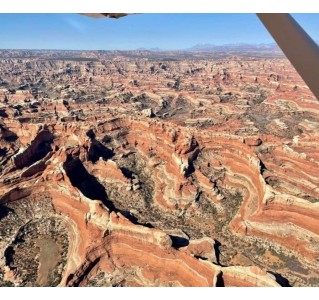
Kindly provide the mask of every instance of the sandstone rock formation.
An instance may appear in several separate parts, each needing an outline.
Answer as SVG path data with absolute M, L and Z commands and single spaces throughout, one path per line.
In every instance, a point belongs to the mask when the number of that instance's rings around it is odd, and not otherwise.
M 4 57 L 0 59 L 0 214 L 0 284 L 20 286 L 301 286 L 318 286 L 319 248 L 319 103 L 284 58 L 255 58 L 248 55 L 187 59 L 175 55 L 176 60 L 147 60 L 140 58 L 140 53 L 101 53 L 93 52 L 82 53 L 81 59 L 46 57 L 44 53 L 25 58 Z

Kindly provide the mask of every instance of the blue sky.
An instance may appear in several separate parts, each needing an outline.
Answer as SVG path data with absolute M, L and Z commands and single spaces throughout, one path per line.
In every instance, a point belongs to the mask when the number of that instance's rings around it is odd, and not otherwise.
M 261 23 L 255 14 L 141 14 L 133 15 L 119 19 L 95 19 L 76 14 L 0 14 L 0 49 L 55 49 L 112 50 L 116 49 L 121 50 L 158 47 L 164 49 L 185 49 L 199 43 L 221 44 L 234 43 L 249 43 L 256 44 L 273 42 L 271 37 Z M 292 14 L 295 18 L 315 40 L 319 40 L 319 14 Z

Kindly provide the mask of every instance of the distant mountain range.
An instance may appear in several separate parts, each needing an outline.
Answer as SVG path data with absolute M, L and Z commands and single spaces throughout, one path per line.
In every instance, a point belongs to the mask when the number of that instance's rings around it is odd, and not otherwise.
M 189 48 L 183 49 L 177 49 L 173 50 L 167 49 L 162 49 L 157 47 L 151 48 L 139 48 L 135 50 L 140 51 L 162 52 L 167 51 L 179 51 L 200 52 L 238 52 L 261 51 L 272 51 L 281 52 L 279 46 L 275 43 L 262 43 L 258 44 L 240 43 L 231 43 L 222 45 L 218 45 L 207 43 L 199 43 Z M 315 42 L 319 45 L 319 40 Z
M 178 51 L 201 52 L 211 52 L 230 51 L 234 51 L 238 52 L 243 51 L 254 51 L 261 50 L 276 51 L 280 51 L 279 47 L 275 43 L 261 44 L 255 44 L 237 43 L 221 45 L 218 45 L 206 43 L 199 43 L 189 48 L 183 49 L 170 50 L 168 49 L 162 49 L 157 47 L 149 48 L 139 48 L 135 50 L 140 51 L 150 51 L 154 52 L 173 51 Z
M 138 48 L 135 50 L 140 51 L 152 51 L 156 52 L 161 51 L 167 51 L 157 47 L 151 48 L 147 48 L 141 47 L 143 48 Z
M 201 51 L 199 52 L 206 51 L 244 51 L 261 50 L 265 50 L 276 51 L 280 50 L 280 49 L 277 44 L 273 43 L 263 44 L 252 44 L 240 43 L 236 43 L 221 45 L 208 44 L 208 43 L 203 44 L 201 43 L 202 44 L 197 44 L 185 50 L 190 51 Z

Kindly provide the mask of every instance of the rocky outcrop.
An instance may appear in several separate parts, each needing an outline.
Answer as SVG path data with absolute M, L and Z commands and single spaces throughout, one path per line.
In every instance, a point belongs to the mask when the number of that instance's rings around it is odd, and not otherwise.
M 24 150 L 20 149 L 21 153 L 16 154 L 13 158 L 13 160 L 14 166 L 18 169 L 22 169 L 31 165 L 46 156 L 52 149 L 50 145 L 52 143 L 53 137 L 52 133 L 46 130 L 43 130 L 38 133 L 36 137 L 26 149 Z

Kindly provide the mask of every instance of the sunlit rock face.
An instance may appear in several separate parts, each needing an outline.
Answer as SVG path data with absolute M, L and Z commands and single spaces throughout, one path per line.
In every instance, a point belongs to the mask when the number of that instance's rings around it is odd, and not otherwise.
M 12 52 L 0 60 L 0 285 L 5 286 L 290 286 L 319 286 L 319 104 L 288 62 L 282 58 L 255 58 L 246 54 L 241 56 L 211 55 L 196 58 L 171 52 L 165 54 L 153 52 L 153 60 L 143 59 L 144 52 L 84 52 L 69 54 L 46 51 L 32 55 L 21 53 L 18 60 Z

